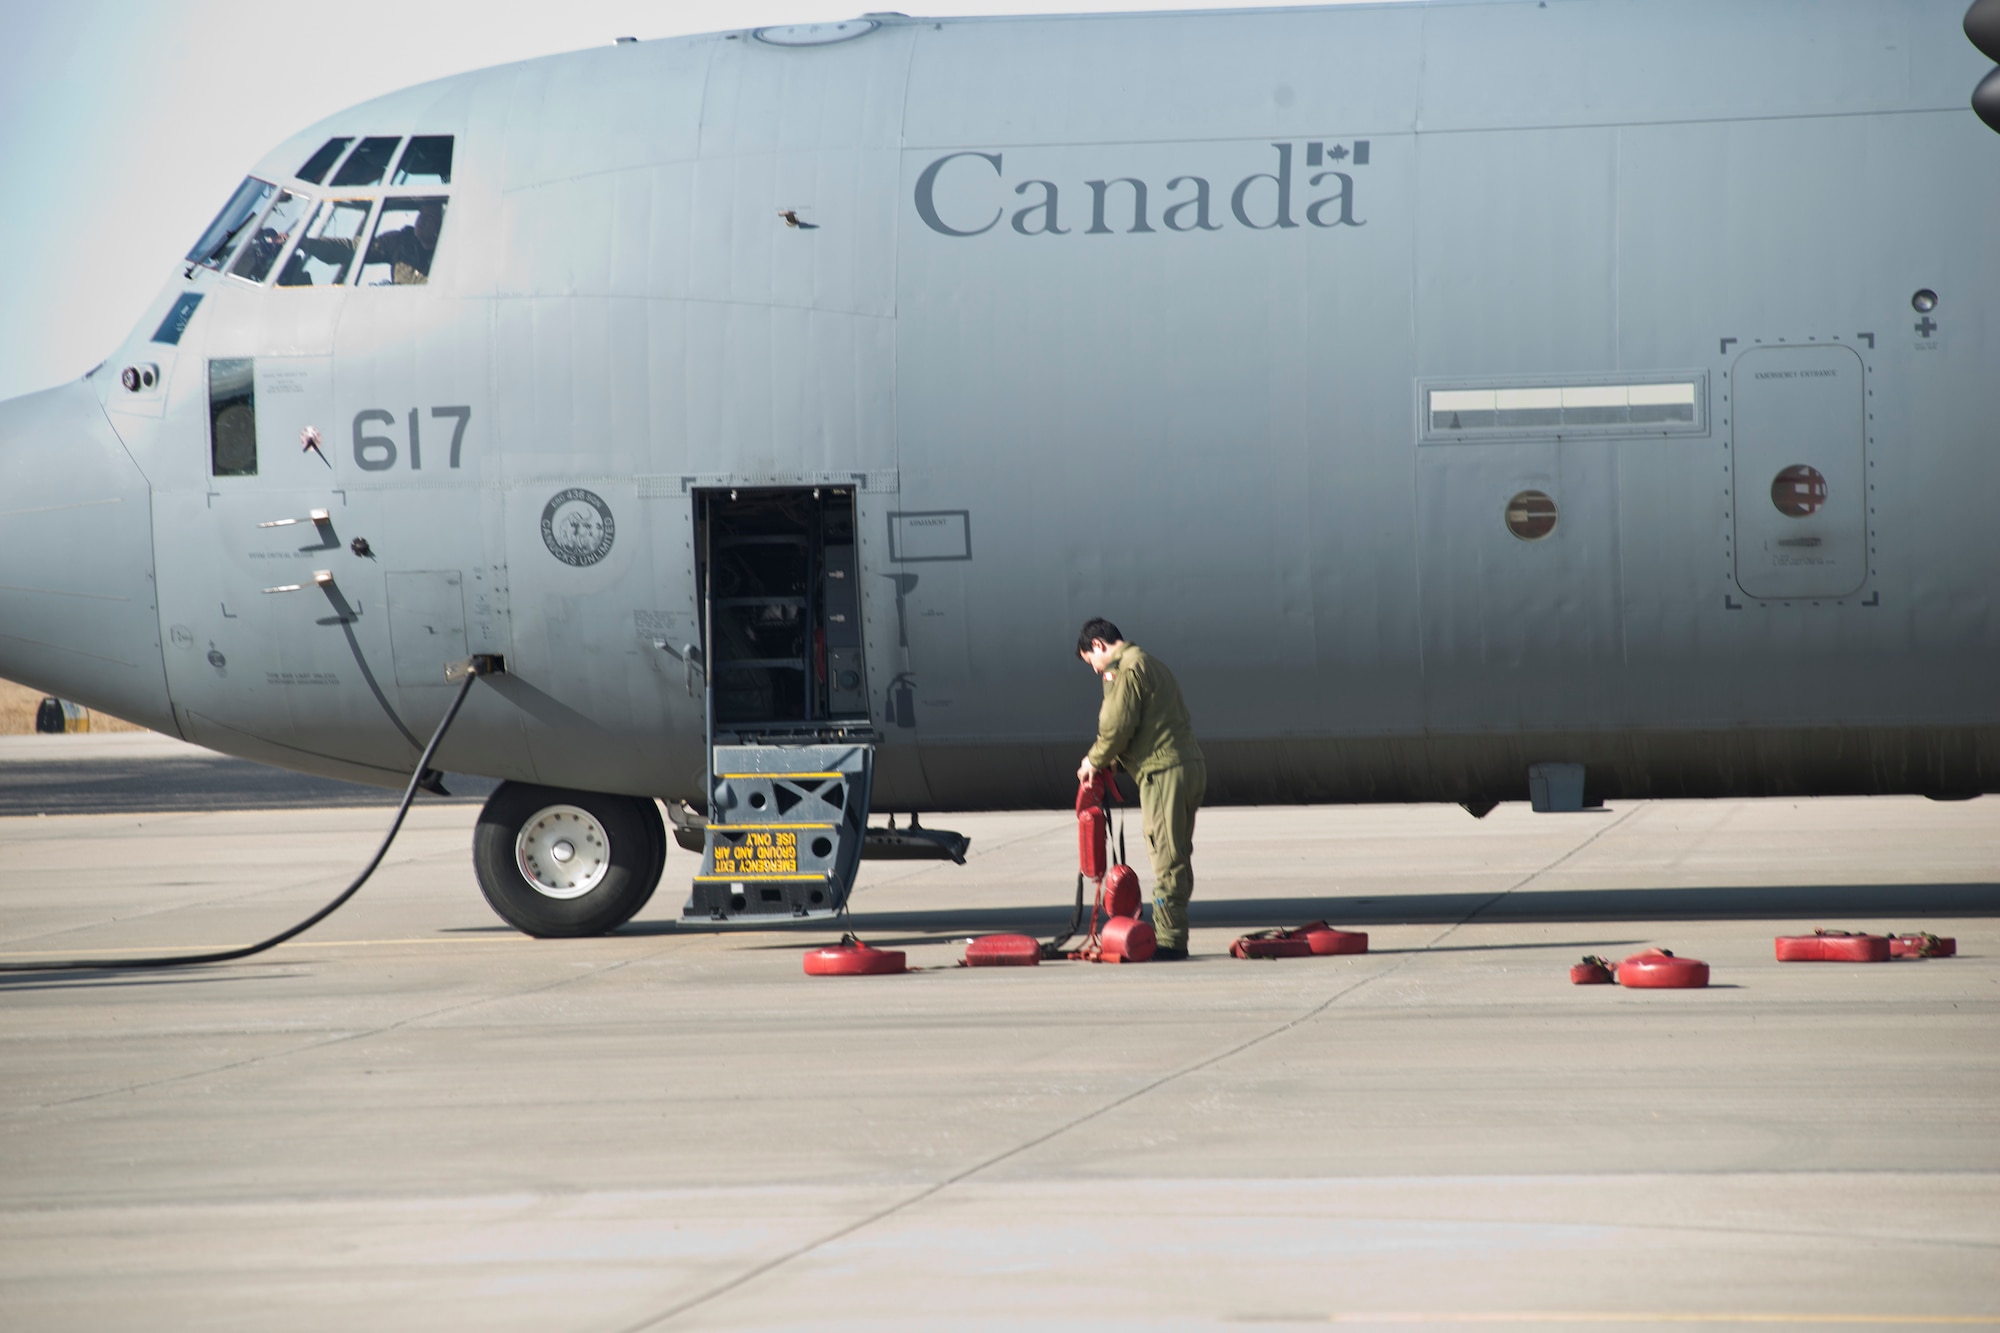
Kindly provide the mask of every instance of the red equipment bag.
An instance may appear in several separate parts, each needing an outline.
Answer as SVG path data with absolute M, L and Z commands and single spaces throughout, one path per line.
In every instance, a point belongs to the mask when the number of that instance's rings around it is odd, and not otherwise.
M 1135 871 L 1129 865 L 1119 864 L 1110 867 L 1105 873 L 1102 886 L 1103 906 L 1107 916 L 1113 918 L 1129 918 L 1138 916 L 1141 899 L 1141 887 Z
M 804 972 L 810 976 L 875 975 L 903 973 L 907 971 L 905 952 L 874 949 L 849 935 L 837 945 L 808 951 L 804 957 Z
M 1587 956 L 1581 961 L 1569 968 L 1569 978 L 1572 984 L 1581 985 L 1597 985 L 1612 984 L 1614 977 L 1611 967 L 1606 960 L 1596 956 Z
M 1106 874 L 1108 817 L 1102 807 L 1094 806 L 1077 812 L 1079 852 L 1079 871 L 1087 879 L 1100 879 Z
M 1705 962 L 1675 956 L 1669 950 L 1649 949 L 1625 959 L 1616 970 L 1616 980 L 1622 987 L 1666 989 L 1707 987 L 1711 970 Z
M 1897 958 L 1910 957 L 1923 958 L 1956 956 L 1956 942 L 1954 937 L 1942 937 L 1925 932 L 1909 932 L 1890 936 L 1890 956 Z
M 975 938 L 968 942 L 965 955 L 965 964 L 970 967 L 1029 966 L 1038 965 L 1041 960 L 1041 945 L 1034 937 L 1017 934 L 999 934 Z
M 1100 937 L 1101 947 L 1096 961 L 1111 963 L 1131 962 L 1136 963 L 1148 961 L 1153 957 L 1157 946 L 1156 936 L 1152 924 L 1134 917 L 1114 917 L 1105 924 Z
M 1106 875 L 1109 864 L 1108 838 L 1109 830 L 1108 802 L 1116 795 L 1115 780 L 1110 770 L 1097 770 L 1090 778 L 1079 783 L 1076 801 L 1079 843 L 1079 871 L 1087 880 L 1100 880 Z
M 1891 943 L 1888 937 L 1854 932 L 1820 930 L 1809 936 L 1775 937 L 1775 953 L 1777 961 L 1881 962 L 1891 958 Z
M 1260 932 L 1239 938 L 1231 946 L 1231 956 L 1246 959 L 1272 959 L 1312 956 L 1313 950 L 1308 939 L 1283 932 Z
M 1316 955 L 1363 954 L 1368 952 L 1369 938 L 1367 932 L 1357 932 L 1322 926 L 1318 928 L 1303 928 L 1300 932 L 1308 942 L 1311 952 Z

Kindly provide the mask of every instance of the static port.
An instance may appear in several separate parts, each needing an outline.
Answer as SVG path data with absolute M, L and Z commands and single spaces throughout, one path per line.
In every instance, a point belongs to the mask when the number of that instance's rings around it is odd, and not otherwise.
M 122 370 L 120 377 L 123 387 L 130 392 L 138 392 L 141 386 L 140 374 L 136 367 L 128 366 Z
M 1912 308 L 1920 313 L 1929 313 L 1937 307 L 1939 299 L 1936 293 L 1929 289 L 1920 289 L 1913 294 L 1911 301 Z

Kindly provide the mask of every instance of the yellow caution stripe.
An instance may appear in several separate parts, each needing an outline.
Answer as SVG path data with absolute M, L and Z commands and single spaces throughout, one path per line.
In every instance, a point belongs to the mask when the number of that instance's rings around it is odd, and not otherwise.
M 752 883 L 779 882 L 827 882 L 831 877 L 825 874 L 795 874 L 791 875 L 745 874 L 736 875 L 703 874 L 694 876 L 695 882 Z
M 719 778 L 733 780 L 750 779 L 799 780 L 810 779 L 837 779 L 847 775 L 836 772 L 808 772 L 806 773 L 726 773 L 715 775 Z
M 834 829 L 836 825 L 829 823 L 808 823 L 804 824 L 748 824 L 706 825 L 709 830 L 719 832 L 773 831 L 824 830 Z

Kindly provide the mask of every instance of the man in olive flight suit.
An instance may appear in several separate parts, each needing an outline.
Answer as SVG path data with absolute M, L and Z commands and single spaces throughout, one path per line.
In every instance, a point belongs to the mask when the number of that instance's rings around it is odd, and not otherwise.
M 1206 790 L 1205 759 L 1194 738 L 1191 720 L 1176 680 L 1165 665 L 1124 640 L 1117 626 L 1099 617 L 1084 624 L 1078 640 L 1078 655 L 1104 680 L 1098 738 L 1078 769 L 1079 781 L 1086 781 L 1099 769 L 1121 766 L 1139 782 L 1143 822 L 1155 878 L 1153 924 L 1158 942 L 1155 959 L 1187 958 L 1187 914 L 1194 884 L 1190 863 L 1195 819 Z

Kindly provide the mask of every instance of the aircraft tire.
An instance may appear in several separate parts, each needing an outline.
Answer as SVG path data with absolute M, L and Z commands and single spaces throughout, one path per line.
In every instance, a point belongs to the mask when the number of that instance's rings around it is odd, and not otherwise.
M 655 801 L 634 797 L 504 782 L 487 799 L 474 830 L 473 865 L 483 896 L 502 919 L 528 935 L 546 939 L 606 934 L 630 920 L 650 899 L 664 870 L 667 835 Z

